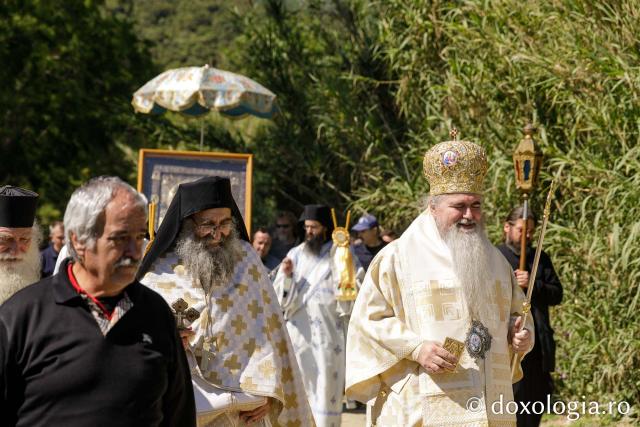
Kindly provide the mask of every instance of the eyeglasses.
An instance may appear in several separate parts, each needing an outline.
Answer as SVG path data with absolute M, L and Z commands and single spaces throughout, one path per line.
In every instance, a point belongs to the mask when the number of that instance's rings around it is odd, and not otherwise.
M 289 228 L 292 226 L 289 224 L 277 224 L 276 227 L 278 228 L 282 228 L 287 229 L 285 228 Z
M 14 243 L 21 245 L 25 245 L 30 243 L 32 239 L 30 238 L 32 237 L 17 237 L 17 238 L 10 236 L 0 236 L 0 245 L 10 246 Z
M 218 231 L 223 232 L 227 232 L 231 230 L 233 223 L 231 220 L 229 220 L 217 225 L 208 223 L 199 224 L 195 224 L 196 228 L 200 233 L 205 234 L 214 234 Z

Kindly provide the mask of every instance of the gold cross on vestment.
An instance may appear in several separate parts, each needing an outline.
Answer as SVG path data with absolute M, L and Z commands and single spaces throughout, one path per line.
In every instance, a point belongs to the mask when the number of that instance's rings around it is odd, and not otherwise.
M 271 299 L 267 291 L 263 289 L 262 291 L 262 295 L 263 299 L 264 300 L 266 304 L 271 304 Z
M 295 393 L 290 393 L 292 394 L 285 394 L 284 399 L 285 400 L 284 404 L 285 408 L 289 409 L 293 408 L 297 406 L 297 402 Z
M 275 312 L 269 319 L 268 317 L 267 323 L 269 330 L 274 331 L 280 329 L 282 325 L 279 319 L 279 317 Z
M 286 426 L 287 427 L 301 427 L 302 425 L 301 421 L 298 419 L 294 419 L 296 420 L 291 420 L 287 421 Z
M 249 338 L 243 346 L 243 349 L 247 352 L 249 357 L 253 354 L 256 348 L 256 340 L 253 338 Z
M 255 264 L 250 267 L 248 271 L 248 272 L 252 277 L 255 282 L 258 282 L 260 278 L 260 272 L 257 266 Z
M 184 293 L 182 298 L 191 306 L 192 306 L 197 303 L 198 299 L 191 294 L 191 293 L 187 291 L 187 292 Z
M 292 382 L 293 380 L 293 375 L 291 367 L 287 367 L 283 369 L 282 370 L 282 382 L 285 383 Z
M 221 332 L 215 339 L 216 344 L 218 349 L 221 349 L 225 347 L 229 344 L 229 340 L 225 337 L 225 333 L 223 332 Z
M 177 287 L 176 283 L 172 281 L 169 281 L 165 282 L 158 282 L 156 283 L 156 287 L 161 288 L 159 289 L 171 290 Z
M 235 286 L 237 289 L 240 296 L 244 296 L 244 294 L 248 291 L 248 287 L 246 284 L 242 283 L 237 283 Z
M 268 341 L 269 340 L 271 339 L 271 333 L 269 327 L 266 325 L 264 325 L 261 330 L 263 334 L 264 334 Z
M 500 321 L 505 321 L 507 317 L 506 317 L 510 308 L 510 300 L 504 296 L 503 297 L 501 282 L 496 280 L 495 284 L 496 300 L 498 306 L 498 310 L 500 315 Z
M 251 314 L 253 319 L 257 319 L 258 314 L 264 313 L 263 312 L 263 310 L 255 299 L 247 306 L 248 310 Z
M 226 368 L 228 368 L 231 373 L 234 373 L 240 369 L 242 365 L 239 363 L 237 355 L 234 354 L 226 360 L 223 364 Z
M 222 381 L 216 371 L 207 371 L 204 376 L 206 377 L 206 379 L 213 383 L 218 385 L 222 383 Z
M 239 314 L 238 314 L 235 319 L 231 323 L 231 324 L 235 330 L 236 335 L 240 335 L 247 326 L 245 322 L 243 320 L 243 316 Z
M 215 300 L 216 305 L 222 310 L 220 311 L 226 312 L 230 309 L 229 308 L 233 307 L 234 302 L 230 299 L 228 295 L 224 295 L 224 296 Z
M 455 288 L 449 289 L 445 288 L 436 280 L 431 280 L 429 285 L 431 292 L 431 296 L 428 300 L 431 304 L 433 308 L 433 313 L 436 321 L 440 321 L 445 320 L 445 314 L 447 314 L 447 320 L 454 320 L 459 318 L 460 316 L 457 305 L 458 301 Z
M 186 275 L 186 270 L 184 266 L 180 264 L 172 264 L 171 267 L 172 271 L 179 276 L 183 276 Z
M 282 339 L 276 343 L 276 347 L 278 351 L 279 356 L 284 356 L 287 354 L 288 350 L 288 348 L 287 343 L 285 339 Z
M 257 388 L 257 384 L 254 383 L 251 377 L 245 377 L 240 384 L 243 389 L 255 390 Z
M 271 361 L 271 360 L 268 359 L 260 365 L 258 369 L 263 376 L 263 377 L 268 378 L 272 377 L 275 372 L 275 369 Z

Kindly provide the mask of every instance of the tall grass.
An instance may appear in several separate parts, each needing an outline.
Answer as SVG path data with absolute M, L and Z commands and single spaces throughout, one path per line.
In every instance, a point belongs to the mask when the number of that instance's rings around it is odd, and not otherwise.
M 477 2 L 410 2 L 398 0 L 379 4 L 382 54 L 403 83 L 397 87 L 396 100 L 415 133 L 411 140 L 422 150 L 446 138 L 445 130 L 452 124 L 460 128 L 463 136 L 486 147 L 491 161 L 486 199 L 491 235 L 500 241 L 502 220 L 508 209 L 518 201 L 510 158 L 526 121 L 533 121 L 540 129 L 538 140 L 546 154 L 539 194 L 543 193 L 552 176 L 560 180 L 545 246 L 552 257 L 565 288 L 565 302 L 552 313 L 558 344 L 558 380 L 562 397 L 625 401 L 636 405 L 640 400 L 640 322 L 636 319 L 640 306 L 640 148 L 637 143 L 640 120 L 640 37 L 640 5 L 636 2 L 555 1 L 547 2 L 491 1 Z M 370 192 L 364 190 L 356 206 L 374 210 L 367 198 L 381 191 L 377 188 Z M 408 190 L 382 196 L 404 201 Z M 533 204 L 543 201 L 539 195 Z

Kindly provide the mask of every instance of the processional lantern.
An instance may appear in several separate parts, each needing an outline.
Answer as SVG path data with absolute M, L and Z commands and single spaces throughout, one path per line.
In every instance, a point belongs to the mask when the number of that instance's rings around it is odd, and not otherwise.
M 521 239 L 520 264 L 519 269 L 524 271 L 526 267 L 526 255 L 527 229 L 529 214 L 529 202 L 530 194 L 535 188 L 542 163 L 542 153 L 532 137 L 533 132 L 537 129 L 530 123 L 524 127 L 524 137 L 519 143 L 513 155 L 516 181 L 516 185 L 521 194 L 523 210 L 523 227 Z
M 533 190 L 536 184 L 539 173 L 542 163 L 542 153 L 531 136 L 537 129 L 530 124 L 527 124 L 524 129 L 525 136 L 518 145 L 513 155 L 514 164 L 516 175 L 516 184 L 521 193 L 528 198 L 529 193 Z

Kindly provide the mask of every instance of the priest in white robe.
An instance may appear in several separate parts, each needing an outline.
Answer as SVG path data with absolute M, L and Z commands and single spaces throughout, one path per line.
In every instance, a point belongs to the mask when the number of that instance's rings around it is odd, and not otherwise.
M 353 309 L 348 333 L 346 391 L 348 397 L 367 403 L 367 424 L 381 426 L 516 426 L 516 417 L 499 407 L 513 401 L 512 383 L 521 378 L 520 360 L 533 346 L 533 322 L 531 317 L 521 326 L 524 295 L 515 280 L 510 265 L 488 240 L 484 228 L 482 210 L 482 182 L 487 170 L 487 160 L 483 149 L 474 143 L 456 140 L 456 132 L 452 131 L 453 140 L 436 145 L 425 154 L 424 171 L 430 185 L 430 197 L 427 209 L 417 217 L 401 237 L 388 245 L 374 258 Z
M 333 227 L 330 210 L 326 205 L 306 205 L 300 219 L 305 227 L 305 242 L 291 249 L 282 263 L 274 282 L 275 289 L 283 309 L 288 331 L 293 344 L 298 362 L 301 367 L 304 384 L 316 422 L 319 427 L 340 427 L 342 404 L 344 395 L 346 327 L 354 301 L 342 301 L 337 298 L 340 278 L 340 273 L 333 257 L 336 248 L 331 239 Z M 354 256 L 351 256 L 357 283 L 365 273 Z
M 182 332 L 190 365 L 196 399 L 199 427 L 277 426 L 288 427 L 314 426 L 313 416 L 307 400 L 293 349 L 285 327 L 281 309 L 265 268 L 249 242 L 242 218 L 233 198 L 229 178 L 210 177 L 180 185 L 138 273 L 142 283 L 160 293 L 172 306 L 180 319 L 188 318 L 194 313 L 190 329 Z

